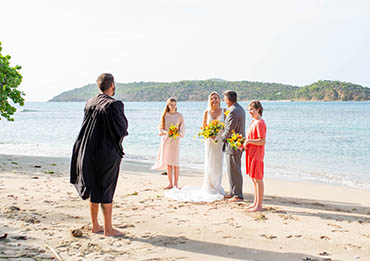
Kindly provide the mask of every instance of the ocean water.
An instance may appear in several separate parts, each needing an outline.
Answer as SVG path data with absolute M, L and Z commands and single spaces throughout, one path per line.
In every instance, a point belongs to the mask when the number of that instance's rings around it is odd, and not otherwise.
M 370 102 L 263 102 L 264 110 L 263 116 L 267 125 L 267 139 L 265 161 L 265 177 L 269 177 L 305 181 L 311 181 L 344 185 L 355 187 L 370 189 Z M 0 154 L 13 154 L 43 156 L 70 157 L 73 144 L 81 125 L 83 114 L 84 103 L 27 102 L 24 107 L 19 108 L 15 116 L 15 122 L 0 121 Z M 125 112 L 129 122 L 129 135 L 123 142 L 127 160 L 135 160 L 153 163 L 156 156 L 160 140 L 158 133 L 159 120 L 165 104 L 164 102 L 125 102 Z M 202 169 L 204 150 L 204 144 L 197 136 L 207 102 L 178 102 L 178 111 L 184 115 L 186 132 L 185 137 L 181 142 L 181 166 Z M 240 102 L 245 109 L 248 102 Z M 247 126 L 252 119 L 247 115 Z

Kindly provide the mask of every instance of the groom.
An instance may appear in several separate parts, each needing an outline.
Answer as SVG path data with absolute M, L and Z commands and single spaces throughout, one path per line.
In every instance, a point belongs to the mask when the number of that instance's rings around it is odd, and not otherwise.
M 224 101 L 228 107 L 228 113 L 225 120 L 225 130 L 222 135 L 222 139 L 224 143 L 223 147 L 223 151 L 225 151 L 225 159 L 229 178 L 230 190 L 230 195 L 224 197 L 226 198 L 230 198 L 229 201 L 234 202 L 243 201 L 243 195 L 242 191 L 243 181 L 241 170 L 241 162 L 242 150 L 235 150 L 227 143 L 227 139 L 231 137 L 233 131 L 240 134 L 245 138 L 245 112 L 243 108 L 237 102 L 237 92 L 230 90 L 228 90 L 223 93 Z

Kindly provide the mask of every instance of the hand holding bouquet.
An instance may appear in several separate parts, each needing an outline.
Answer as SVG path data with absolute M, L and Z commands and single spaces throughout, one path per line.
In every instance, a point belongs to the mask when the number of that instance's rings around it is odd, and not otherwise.
M 224 123 L 217 120 L 213 120 L 212 122 L 204 127 L 201 127 L 201 132 L 198 133 L 198 137 L 204 136 L 202 137 L 205 139 L 207 139 L 211 137 L 216 137 L 220 131 L 224 129 Z M 216 140 L 213 142 L 217 143 L 218 141 Z
M 172 124 L 171 124 L 170 128 L 169 126 L 168 135 L 169 137 L 175 139 L 176 141 L 176 139 L 180 134 L 177 126 L 176 126 Z
M 237 150 L 241 148 L 246 139 L 241 134 L 237 133 L 236 134 L 234 130 L 233 129 L 231 137 L 226 141 L 229 143 L 230 147 L 234 149 L 235 150 Z

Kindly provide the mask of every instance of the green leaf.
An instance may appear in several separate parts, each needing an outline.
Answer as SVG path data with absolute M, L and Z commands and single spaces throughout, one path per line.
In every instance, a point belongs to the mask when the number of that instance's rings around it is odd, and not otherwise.
M 4 56 L 1 54 L 2 48 L 0 41 L 0 120 L 2 116 L 9 121 L 15 121 L 12 117 L 16 111 L 16 107 L 15 107 L 9 103 L 9 97 L 15 104 L 19 104 L 20 106 L 24 106 L 24 93 L 18 90 L 19 85 L 22 81 L 22 76 L 19 72 L 22 66 L 17 65 L 13 67 L 10 66 L 9 60 L 12 58 L 9 54 Z

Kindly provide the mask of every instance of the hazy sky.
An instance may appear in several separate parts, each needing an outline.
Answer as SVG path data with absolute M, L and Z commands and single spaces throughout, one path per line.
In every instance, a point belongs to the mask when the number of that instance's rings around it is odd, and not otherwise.
M 370 87 L 370 1 L 364 0 L 272 0 L 268 1 L 258 0 L 223 1 L 211 0 L 134 0 L 130 1 L 58 0 L 0 0 L 0 38 L 3 48 L 2 54 L 10 54 L 12 65 L 21 64 L 24 78 L 21 88 L 27 95 L 26 101 L 45 101 L 64 91 L 81 87 L 88 83 L 93 83 L 101 72 L 112 72 L 117 82 L 199 80 L 217 77 L 228 80 L 242 80 L 285 83 L 302 86 L 323 79 L 347 81 Z

